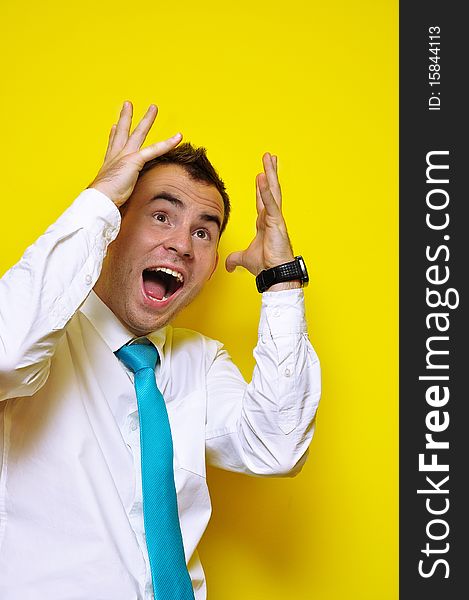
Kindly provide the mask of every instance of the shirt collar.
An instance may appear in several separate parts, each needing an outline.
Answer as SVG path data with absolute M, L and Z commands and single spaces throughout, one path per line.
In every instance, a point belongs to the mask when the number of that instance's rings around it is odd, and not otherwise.
M 80 311 L 86 316 L 113 353 L 130 341 L 137 339 L 121 322 L 104 302 L 98 297 L 96 293 L 92 290 L 80 308 Z M 164 346 L 166 339 L 166 332 L 167 328 L 164 327 L 160 329 L 150 333 L 146 336 L 155 346 L 159 353 L 161 364 L 164 360 Z

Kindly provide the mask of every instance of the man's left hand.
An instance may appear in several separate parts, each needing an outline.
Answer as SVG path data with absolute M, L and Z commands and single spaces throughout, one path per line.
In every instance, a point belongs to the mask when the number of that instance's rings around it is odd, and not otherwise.
M 250 244 L 245 250 L 233 252 L 227 257 L 225 265 L 227 270 L 231 273 L 238 266 L 242 266 L 256 276 L 263 270 L 294 260 L 294 256 L 285 221 L 281 210 L 282 198 L 277 169 L 277 156 L 266 153 L 262 157 L 264 172 L 256 175 L 256 206 L 257 210 L 256 235 Z M 299 282 L 289 282 L 281 284 L 277 284 L 270 289 L 274 291 L 278 289 L 285 289 L 302 286 Z

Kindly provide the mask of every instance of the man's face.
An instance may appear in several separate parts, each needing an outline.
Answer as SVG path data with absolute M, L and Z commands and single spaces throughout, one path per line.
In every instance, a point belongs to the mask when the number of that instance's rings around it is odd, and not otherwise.
M 95 291 L 126 327 L 136 335 L 144 335 L 165 325 L 184 307 L 194 299 L 215 270 L 218 260 L 217 248 L 224 209 L 222 197 L 216 188 L 203 182 L 193 180 L 181 166 L 170 164 L 154 167 L 139 178 L 123 215 L 121 228 L 115 241 L 110 244 L 100 277 L 95 286 Z

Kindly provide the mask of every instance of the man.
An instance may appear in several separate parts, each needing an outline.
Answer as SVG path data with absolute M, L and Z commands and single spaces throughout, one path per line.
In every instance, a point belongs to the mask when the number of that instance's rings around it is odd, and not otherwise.
M 210 516 L 210 503 L 205 477 L 206 462 L 225 469 L 265 476 L 296 474 L 303 464 L 313 432 L 320 385 L 319 362 L 307 338 L 301 286 L 305 271 L 297 270 L 281 209 L 276 156 L 263 155 L 264 172 L 257 177 L 257 234 L 247 250 L 232 253 L 225 262 L 229 272 L 242 265 L 257 277 L 259 288 L 264 291 L 253 381 L 247 385 L 220 343 L 192 331 L 171 328 L 169 321 L 198 294 L 217 266 L 219 238 L 229 217 L 229 200 L 223 184 L 202 151 L 180 143 L 182 135 L 141 148 L 158 112 L 153 104 L 131 134 L 132 104 L 125 102 L 117 125 L 112 127 L 104 163 L 94 181 L 0 281 L 0 555 L 0 597 L 4 600 L 105 600 L 206 598 L 205 580 L 196 549 Z M 288 263 L 283 282 L 275 283 L 278 266 Z

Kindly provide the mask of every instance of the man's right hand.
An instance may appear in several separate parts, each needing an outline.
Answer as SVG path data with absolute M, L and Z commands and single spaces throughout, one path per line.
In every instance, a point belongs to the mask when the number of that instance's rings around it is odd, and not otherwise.
M 167 152 L 179 144 L 182 138 L 182 134 L 178 133 L 169 139 L 153 144 L 145 148 L 141 148 L 155 120 L 158 110 L 156 106 L 152 104 L 133 132 L 129 135 L 133 109 L 131 102 L 127 101 L 123 104 L 117 125 L 113 125 L 111 129 L 104 162 L 96 177 L 89 186 L 102 192 L 107 196 L 119 207 L 126 202 L 134 188 L 140 171 L 146 162 Z

